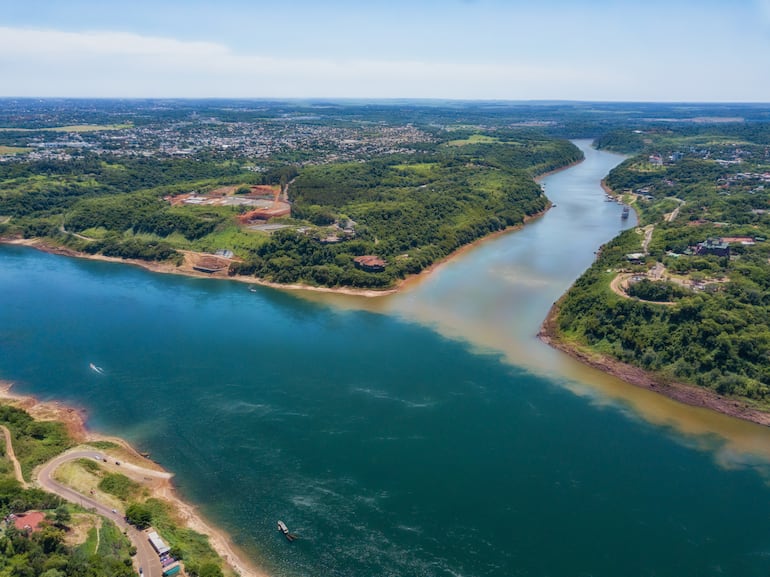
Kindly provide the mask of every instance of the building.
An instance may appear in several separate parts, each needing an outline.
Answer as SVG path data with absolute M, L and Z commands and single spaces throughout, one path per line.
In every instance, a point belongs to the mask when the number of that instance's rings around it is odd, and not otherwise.
M 368 272 L 381 272 L 385 270 L 386 262 L 380 258 L 374 255 L 365 255 L 354 258 L 355 267 Z
M 162 555 L 170 551 L 170 547 L 165 543 L 155 531 L 153 531 L 148 534 L 148 540 L 152 546 L 156 551 L 158 555 Z
M 695 254 L 700 255 L 712 255 L 724 257 L 730 257 L 730 249 L 729 244 L 718 238 L 710 238 L 705 241 L 697 244 L 695 250 Z
M 646 256 L 644 253 L 630 253 L 626 255 L 626 259 L 632 264 L 644 264 Z

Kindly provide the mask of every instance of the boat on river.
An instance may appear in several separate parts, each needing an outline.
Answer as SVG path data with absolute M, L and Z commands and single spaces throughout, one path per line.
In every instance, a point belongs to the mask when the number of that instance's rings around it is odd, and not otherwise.
M 89 363 L 89 368 L 95 372 L 99 374 L 104 374 L 104 370 L 100 367 L 97 366 L 93 363 Z
M 629 206 L 625 205 L 623 208 L 623 210 L 621 216 L 622 219 L 627 219 L 629 216 L 630 210 Z
M 288 528 L 284 522 L 279 520 L 277 523 L 278 529 L 290 542 L 295 540 L 296 536 L 290 533 Z

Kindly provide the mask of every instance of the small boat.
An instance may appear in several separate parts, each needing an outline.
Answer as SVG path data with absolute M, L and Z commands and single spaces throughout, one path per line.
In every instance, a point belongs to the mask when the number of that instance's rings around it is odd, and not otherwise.
M 287 526 L 284 522 L 279 520 L 277 523 L 278 530 L 286 537 L 289 542 L 296 540 L 296 536 L 290 533 Z
M 629 215 L 630 210 L 628 206 L 624 206 L 623 209 L 621 217 L 622 219 L 626 219 L 630 216 Z
M 104 374 L 104 370 L 100 367 L 97 366 L 93 363 L 89 363 L 89 368 L 95 372 L 99 374 Z

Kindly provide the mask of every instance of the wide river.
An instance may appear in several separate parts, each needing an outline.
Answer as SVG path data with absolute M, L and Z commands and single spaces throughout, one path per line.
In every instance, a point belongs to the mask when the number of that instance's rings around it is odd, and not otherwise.
M 17 392 L 66 401 L 87 409 L 91 428 L 125 437 L 175 473 L 180 492 L 231 534 L 237 546 L 275 576 L 550 576 L 637 577 L 767 576 L 770 565 L 770 433 L 767 429 L 674 403 L 581 366 L 536 340 L 536 332 L 550 306 L 594 259 L 594 251 L 622 228 L 619 205 L 605 202 L 599 181 L 622 158 L 590 149 L 587 141 L 576 141 L 586 154 L 586 162 L 543 179 L 546 193 L 558 206 L 521 230 L 490 240 L 447 263 L 397 296 L 371 299 L 260 289 L 252 293 L 242 283 L 159 275 L 129 266 L 59 257 L 20 247 L 0 247 L 0 377 L 15 382 Z M 301 538 L 290 545 L 275 529 L 280 518 Z M 88 370 L 91 362 L 104 368 L 103 376 Z

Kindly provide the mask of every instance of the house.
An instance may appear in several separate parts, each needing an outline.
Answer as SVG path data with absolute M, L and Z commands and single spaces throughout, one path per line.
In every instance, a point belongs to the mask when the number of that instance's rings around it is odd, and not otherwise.
M 373 255 L 365 255 L 354 258 L 355 267 L 368 272 L 381 272 L 385 270 L 386 262 L 378 257 Z
M 646 255 L 643 253 L 630 253 L 625 255 L 627 260 L 632 264 L 641 264 L 644 262 Z
M 705 241 L 697 244 L 695 250 L 695 254 L 700 255 L 711 255 L 729 257 L 730 255 L 730 248 L 728 243 L 722 241 L 722 239 L 716 238 L 710 238 Z
M 234 252 L 228 249 L 219 249 L 215 251 L 214 255 L 217 256 L 228 259 L 232 259 L 234 256 Z

